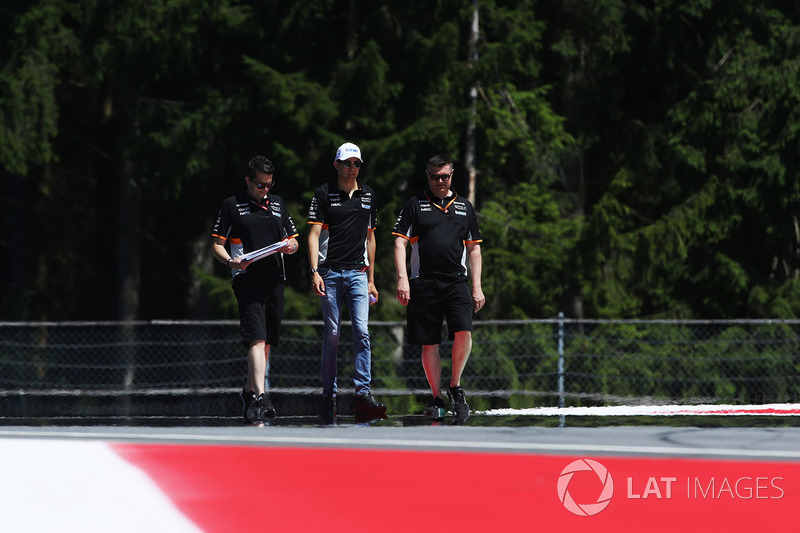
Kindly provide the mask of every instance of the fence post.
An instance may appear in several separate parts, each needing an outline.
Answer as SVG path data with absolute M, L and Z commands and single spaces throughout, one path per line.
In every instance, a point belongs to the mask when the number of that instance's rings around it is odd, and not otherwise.
M 564 381 L 564 313 L 559 311 L 558 316 L 559 320 L 558 335 L 558 408 L 564 408 L 564 403 L 565 388 Z M 565 418 L 563 414 L 559 416 L 559 427 L 564 427 L 565 423 Z

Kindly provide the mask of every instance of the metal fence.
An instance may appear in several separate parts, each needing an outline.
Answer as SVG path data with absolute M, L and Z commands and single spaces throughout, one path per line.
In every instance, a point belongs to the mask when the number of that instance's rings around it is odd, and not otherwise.
M 666 401 L 685 403 L 765 403 L 795 401 L 800 397 L 800 320 L 574 320 L 557 318 L 542 320 L 475 322 L 472 353 L 461 382 L 472 396 L 506 397 L 512 406 L 546 405 L 633 404 Z M 0 394 L 78 391 L 83 394 L 122 394 L 161 391 L 239 391 L 245 378 L 246 360 L 236 321 L 154 321 L 146 322 L 86 322 L 0 323 Z M 419 394 L 428 390 L 420 359 L 420 347 L 406 344 L 404 322 L 370 322 L 373 354 L 373 391 L 382 394 Z M 273 391 L 319 392 L 321 322 L 285 321 L 280 347 L 274 348 L 270 359 L 269 384 Z M 342 329 L 339 363 L 339 389 L 352 389 L 352 348 L 349 326 Z M 442 342 L 443 378 L 448 380 L 450 342 Z

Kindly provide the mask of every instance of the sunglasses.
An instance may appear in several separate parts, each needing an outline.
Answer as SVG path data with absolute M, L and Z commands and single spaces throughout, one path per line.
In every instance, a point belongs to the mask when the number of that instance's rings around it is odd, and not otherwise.
M 255 185 L 257 189 L 267 189 L 271 188 L 274 184 L 274 179 L 270 182 L 260 182 L 252 181 L 251 179 L 251 183 Z
M 446 181 L 451 178 L 452 174 L 452 173 L 448 174 L 441 174 L 429 175 L 429 179 L 432 181 Z
M 358 161 L 350 162 L 352 161 L 345 161 L 341 160 L 340 159 L 339 164 L 345 168 L 348 169 L 352 167 L 359 169 L 362 165 L 362 163 Z

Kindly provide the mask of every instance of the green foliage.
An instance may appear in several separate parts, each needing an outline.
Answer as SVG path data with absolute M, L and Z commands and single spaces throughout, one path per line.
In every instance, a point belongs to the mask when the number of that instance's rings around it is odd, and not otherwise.
M 6 40 L 3 47 L 7 52 L 2 55 L 3 64 L 0 68 L 0 166 L 5 172 L 26 176 L 32 164 L 39 165 L 57 161 L 58 155 L 53 151 L 52 140 L 58 133 L 58 105 L 55 92 L 60 82 L 62 63 L 68 54 L 75 51 L 77 40 L 72 30 L 61 24 L 62 11 L 68 8 L 63 2 L 53 1 L 32 6 L 26 12 L 18 14 L 12 31 L 5 32 Z
M 493 273 L 484 280 L 484 292 L 489 295 L 489 309 L 492 314 L 499 314 L 499 306 L 508 306 L 503 314 L 510 317 L 553 316 L 558 313 L 557 303 L 562 295 L 564 280 L 562 272 L 569 269 L 571 257 L 565 251 L 573 248 L 578 235 L 578 221 L 563 219 L 559 208 L 552 195 L 533 184 L 522 183 L 515 186 L 513 194 L 502 199 L 487 201 L 481 213 L 480 223 L 486 245 L 481 247 L 485 271 Z
M 797 394 L 796 386 L 790 384 L 794 369 L 794 347 L 797 343 L 797 336 L 790 325 L 712 326 L 704 329 L 701 325 L 646 323 L 607 323 L 587 331 L 568 332 L 565 353 L 566 391 L 592 391 L 593 401 L 628 397 L 649 398 L 662 401 L 761 403 L 788 401 Z
M 200 269 L 196 269 L 195 274 L 201 282 L 203 286 L 203 292 L 208 300 L 208 304 L 213 311 L 213 315 L 221 319 L 234 319 L 238 318 L 238 309 L 236 299 L 233 292 L 230 279 L 208 274 Z
M 798 112 L 798 91 L 790 80 L 797 79 L 797 23 L 770 2 L 743 3 L 679 2 L 664 0 L 647 7 L 639 5 L 620 8 L 604 2 L 574 6 L 577 28 L 591 13 L 603 19 L 595 28 L 613 28 L 596 35 L 596 30 L 580 33 L 566 28 L 552 44 L 557 57 L 577 63 L 554 87 L 575 103 L 567 113 L 582 145 L 589 216 L 581 244 L 584 310 L 595 316 L 764 316 L 784 280 L 798 265 L 794 214 L 784 201 L 797 202 L 797 181 L 786 178 L 796 172 L 798 139 L 786 120 Z M 616 31 L 625 37 L 615 42 L 606 39 Z
M 242 163 L 256 152 L 270 156 L 277 164 L 277 185 L 305 239 L 305 218 L 312 191 L 332 175 L 332 152 L 345 139 L 360 143 L 365 154 L 364 180 L 376 189 L 379 207 L 377 279 L 381 297 L 372 317 L 399 320 L 406 311 L 396 303 L 391 228 L 403 202 L 426 185 L 423 163 L 436 151 L 450 151 L 457 160 L 454 189 L 467 195 L 466 131 L 475 120 L 476 206 L 484 234 L 484 289 L 489 301 L 480 318 L 553 316 L 559 311 L 591 317 L 798 317 L 799 224 L 800 78 L 798 12 L 792 4 L 770 1 L 657 0 L 647 3 L 480 0 L 480 35 L 473 51 L 469 42 L 473 3 L 336 1 L 242 3 L 237 0 L 124 2 L 40 0 L 4 7 L 0 73 L 0 161 L 7 227 L 32 228 L 26 238 L 13 234 L 0 243 L 4 252 L 29 256 L 37 271 L 13 270 L 6 281 L 16 303 L 2 306 L 6 318 L 107 318 L 121 315 L 151 318 L 231 314 L 222 289 L 204 276 L 220 275 L 204 251 L 219 203 L 242 186 Z M 305 275 L 307 260 L 300 254 L 290 260 L 287 318 L 313 317 L 318 312 Z

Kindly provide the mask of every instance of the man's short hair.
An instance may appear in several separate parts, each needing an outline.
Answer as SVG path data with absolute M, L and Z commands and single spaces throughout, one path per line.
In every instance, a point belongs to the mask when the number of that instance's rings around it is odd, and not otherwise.
M 270 160 L 263 156 L 258 155 L 249 160 L 246 171 L 246 176 L 252 180 L 255 178 L 257 173 L 261 173 L 269 175 L 274 174 L 275 170 L 274 164 Z
M 429 159 L 427 163 L 427 167 L 441 167 L 446 165 L 450 165 L 453 169 L 453 160 L 449 154 L 442 152 L 434 155 Z

